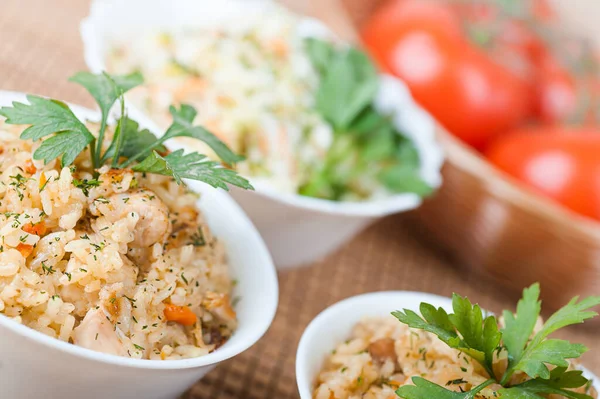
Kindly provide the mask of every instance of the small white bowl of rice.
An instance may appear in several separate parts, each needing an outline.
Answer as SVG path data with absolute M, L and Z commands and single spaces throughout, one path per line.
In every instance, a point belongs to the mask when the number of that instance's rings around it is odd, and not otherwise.
M 127 398 L 172 399 L 178 397 L 218 364 L 244 351 L 260 339 L 270 325 L 277 307 L 278 287 L 276 272 L 267 248 L 253 225 L 236 203 L 226 193 L 199 182 L 178 185 L 170 178 L 104 166 L 92 181 L 88 151 L 80 154 L 71 167 L 61 167 L 55 159 L 47 164 L 32 159 L 32 153 L 40 144 L 18 138 L 25 126 L 9 125 L 0 117 L 0 394 L 3 399 L 40 398 Z M 27 102 L 24 94 L 0 91 L 0 106 L 9 106 L 14 101 Z M 71 106 L 77 116 L 91 122 L 98 120 L 99 113 Z M 129 115 L 137 120 L 136 112 L 130 109 Z
M 488 380 L 477 369 L 473 362 L 456 350 L 452 349 L 432 334 L 407 327 L 390 314 L 397 310 L 406 309 L 418 312 L 422 301 L 452 312 L 452 299 L 420 292 L 391 291 L 364 294 L 343 300 L 324 310 L 308 325 L 301 338 L 296 356 L 296 378 L 301 399 L 395 399 L 397 388 L 410 383 L 411 376 L 419 376 L 443 386 L 449 381 L 461 381 L 465 387 L 474 386 Z M 576 366 L 583 370 L 588 379 L 593 379 L 596 391 L 600 388 L 597 378 L 582 367 Z
M 309 264 L 333 252 L 374 221 L 385 216 L 414 209 L 422 203 L 423 197 L 411 192 L 389 192 L 375 177 L 375 167 L 353 181 L 352 188 L 335 200 L 300 194 L 311 181 L 307 176 L 323 165 L 335 139 L 333 129 L 316 110 L 315 106 L 319 77 L 305 50 L 305 38 L 315 38 L 335 42 L 332 32 L 319 21 L 295 15 L 270 0 L 177 0 L 169 2 L 150 0 L 121 2 L 104 0 L 92 2 L 90 14 L 81 25 L 86 63 L 93 72 L 106 71 L 119 74 L 139 69 L 147 79 L 144 86 L 127 94 L 128 101 L 145 114 L 161 130 L 169 120 L 168 104 L 184 102 L 194 105 L 200 112 L 195 122 L 205 126 L 247 159 L 236 165 L 238 172 L 251 180 L 257 191 L 232 190 L 232 194 L 256 225 L 270 250 L 277 267 L 283 268 Z M 387 116 L 404 139 L 410 141 L 420 161 L 416 175 L 434 191 L 441 183 L 442 150 L 436 141 L 434 120 L 415 103 L 404 83 L 390 76 L 381 75 L 378 93 L 372 105 L 382 115 Z M 182 141 L 179 145 L 186 147 L 193 143 Z

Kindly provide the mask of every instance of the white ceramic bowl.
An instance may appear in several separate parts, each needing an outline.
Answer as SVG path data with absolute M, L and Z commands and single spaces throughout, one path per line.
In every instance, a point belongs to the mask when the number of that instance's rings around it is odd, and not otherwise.
M 233 278 L 237 279 L 234 295 L 241 298 L 236 307 L 240 325 L 228 342 L 213 353 L 197 358 L 168 361 L 140 360 L 99 353 L 60 341 L 17 323 L 0 314 L 0 399 L 58 398 L 86 398 L 90 399 L 119 398 L 170 399 L 177 397 L 219 363 L 244 351 L 260 339 L 270 325 L 276 310 L 278 298 L 278 286 L 276 272 L 266 247 L 253 225 L 236 203 L 225 193 L 198 182 L 188 182 L 193 189 L 201 194 L 199 205 L 215 235 L 225 244 Z M 8 105 L 13 101 L 25 101 L 24 94 L 0 91 L 0 106 Z M 77 107 L 71 107 L 77 115 L 92 120 L 98 120 L 98 113 Z M 135 119 L 134 112 L 129 113 Z
M 372 222 L 384 216 L 413 209 L 421 205 L 422 199 L 414 194 L 401 194 L 382 200 L 359 203 L 345 203 L 305 197 L 300 195 L 280 193 L 268 185 L 258 183 L 255 192 L 235 190 L 231 193 L 258 228 L 269 248 L 277 266 L 282 268 L 308 264 L 332 252 Z M 177 26 L 214 26 L 226 19 L 241 15 L 269 13 L 275 4 L 271 1 L 257 0 L 174 0 L 167 2 L 160 0 L 130 0 L 126 2 L 107 0 L 97 0 L 92 3 L 90 14 L 82 23 L 81 32 L 84 44 L 86 63 L 92 71 L 99 72 L 105 69 L 105 56 L 112 38 L 138 34 L 145 31 L 167 29 Z M 421 176 L 432 187 L 437 188 L 441 183 L 440 169 L 443 162 L 442 152 L 435 139 L 435 124 L 432 118 L 414 102 L 406 86 L 393 76 L 381 75 L 381 88 L 375 104 L 377 109 L 394 116 L 395 125 L 414 141 L 422 160 Z M 304 37 L 333 38 L 331 31 L 317 20 L 303 17 L 297 35 Z
M 450 298 L 419 292 L 396 291 L 370 293 L 352 297 L 339 302 L 322 311 L 307 327 L 301 338 L 296 357 L 296 375 L 298 388 L 301 399 L 311 399 L 316 379 L 326 358 L 336 346 L 345 341 L 349 336 L 353 327 L 365 317 L 374 316 L 385 316 L 396 310 L 408 309 L 418 312 L 420 303 L 426 302 L 438 307 L 442 307 L 448 311 L 452 310 L 452 303 Z M 584 369 L 584 372 L 588 378 L 593 378 L 596 389 L 600 389 L 600 385 L 596 377 Z

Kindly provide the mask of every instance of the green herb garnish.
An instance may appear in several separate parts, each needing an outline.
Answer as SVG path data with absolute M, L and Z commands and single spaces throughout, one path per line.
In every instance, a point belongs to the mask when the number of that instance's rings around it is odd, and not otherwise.
M 362 51 L 354 47 L 339 49 L 329 42 L 312 38 L 306 40 L 306 51 L 320 76 L 320 84 L 316 98 L 316 107 L 321 116 L 334 128 L 334 138 L 324 163 L 309 166 L 309 170 L 300 191 L 303 195 L 336 200 L 343 199 L 349 192 L 364 199 L 372 193 L 360 183 L 367 177 L 377 181 L 393 193 L 415 193 L 423 197 L 432 193 L 432 189 L 420 176 L 420 160 L 413 143 L 397 130 L 389 115 L 382 115 L 372 106 L 380 84 L 378 72 L 369 57 Z
M 73 184 L 75 187 L 80 188 L 86 197 L 89 196 L 89 190 L 94 187 L 98 187 L 102 182 L 96 179 L 89 179 L 91 180 L 85 179 L 81 180 L 77 179 L 73 179 Z
M 136 349 L 139 350 L 143 350 L 141 351 L 145 350 L 145 348 L 139 345 L 135 344 L 133 344 Z
M 46 261 L 42 261 L 41 263 L 43 271 L 46 275 L 49 275 L 55 273 L 55 271 L 53 268 L 53 266 L 47 266 L 45 262 Z
M 97 102 L 101 112 L 100 126 L 97 135 L 92 134 L 84 122 L 79 119 L 66 104 L 60 101 L 31 95 L 27 96 L 28 104 L 13 102 L 12 107 L 0 107 L 0 114 L 6 118 L 6 123 L 31 125 L 21 133 L 21 139 L 43 140 L 40 146 L 33 154 L 34 159 L 49 162 L 60 157 L 62 167 L 71 165 L 79 154 L 89 147 L 93 168 L 97 169 L 108 162 L 114 169 L 130 168 L 138 172 L 159 174 L 173 177 L 179 184 L 185 178 L 204 182 L 214 187 L 228 189 L 228 184 L 247 189 L 253 189 L 249 182 L 234 171 L 223 167 L 220 163 L 208 160 L 206 156 L 194 152 L 186 154 L 181 150 L 168 154 L 164 146 L 167 140 L 177 137 L 190 137 L 204 142 L 229 166 L 244 159 L 234 153 L 214 135 L 202 127 L 192 124 L 197 113 L 193 107 L 183 104 L 179 109 L 171 107 L 173 123 L 159 139 L 147 130 L 139 128 L 139 124 L 126 115 L 123 93 L 143 83 L 143 77 L 138 73 L 120 76 L 80 72 L 69 80 L 83 86 Z M 111 110 L 116 102 L 120 102 L 120 116 L 116 121 L 114 134 L 109 145 L 103 146 Z M 77 180 L 73 183 L 87 195 L 90 188 L 100 184 L 97 180 Z
M 544 399 L 548 393 L 574 399 L 593 399 L 590 395 L 573 392 L 572 389 L 590 386 L 590 381 L 578 370 L 568 370 L 570 359 L 576 359 L 588 350 L 585 346 L 558 339 L 548 339 L 549 335 L 566 326 L 582 323 L 598 314 L 588 309 L 600 305 L 600 297 L 592 297 L 579 301 L 577 297 L 549 318 L 539 332 L 534 335 L 534 329 L 541 311 L 540 290 L 539 284 L 535 284 L 523 291 L 523 298 L 518 302 L 516 315 L 509 311 L 504 311 L 505 327 L 499 331 L 495 316 L 484 316 L 480 306 L 471 304 L 469 299 L 453 294 L 453 313 L 449 314 L 443 309 L 423 302 L 420 306 L 421 315 L 406 309 L 392 313 L 398 320 L 412 328 L 420 329 L 434 334 L 449 346 L 464 353 L 477 362 L 486 370 L 489 380 L 467 392 L 455 392 L 419 377 L 413 377 L 413 385 L 400 387 L 396 392 L 399 397 L 407 399 L 475 399 L 478 393 L 493 383 L 503 386 L 497 392 L 499 398 L 514 399 Z M 493 364 L 501 354 L 508 358 L 508 365 L 503 375 L 495 375 Z M 511 380 L 516 372 L 526 373 L 530 380 L 513 384 Z
M 206 245 L 206 240 L 205 238 L 201 227 L 199 227 L 196 232 L 195 232 L 190 236 L 190 240 L 191 240 L 190 244 L 196 247 L 202 246 Z
M 24 196 L 23 192 L 26 188 L 25 183 L 31 178 L 26 178 L 21 175 L 22 174 L 18 174 L 14 176 L 9 176 L 12 181 L 8 184 L 13 187 L 18 196 L 20 200 L 23 200 Z

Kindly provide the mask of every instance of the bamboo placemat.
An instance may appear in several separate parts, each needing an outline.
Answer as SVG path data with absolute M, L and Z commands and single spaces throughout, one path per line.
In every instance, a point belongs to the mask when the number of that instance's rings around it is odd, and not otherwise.
M 214 398 L 224 399 L 297 398 L 294 365 L 296 347 L 303 330 L 313 317 L 328 306 L 346 297 L 373 291 L 390 290 L 405 290 L 424 291 L 448 296 L 454 291 L 466 295 L 486 308 L 496 311 L 514 305 L 514 300 L 492 282 L 454 268 L 446 257 L 427 242 L 427 237 L 411 221 L 410 217 L 400 215 L 385 219 L 367 230 L 335 254 L 311 267 L 280 273 L 280 302 L 277 316 L 270 330 L 262 340 L 247 352 L 225 363 L 208 375 L 183 397 L 187 399 Z M 66 81 L 67 77 L 79 70 L 85 69 L 78 29 L 80 20 L 87 14 L 88 4 L 86 0 L 1 0 L 0 8 L 0 89 L 24 91 L 55 97 L 84 105 L 91 105 L 84 92 Z M 600 335 L 597 331 L 571 330 L 568 335 L 570 339 L 584 343 L 598 352 L 587 356 L 584 363 L 595 372 L 600 374 Z M 348 0 L 355 16 L 365 11 L 363 0 Z

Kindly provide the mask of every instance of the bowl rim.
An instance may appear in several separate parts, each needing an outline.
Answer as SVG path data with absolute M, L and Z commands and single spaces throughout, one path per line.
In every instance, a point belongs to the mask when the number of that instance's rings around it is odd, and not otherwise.
M 397 290 L 398 291 L 381 291 L 362 294 L 346 298 L 329 306 L 319 313 L 306 327 L 301 337 L 296 354 L 295 370 L 297 386 L 301 399 L 312 399 L 315 375 L 309 375 L 309 368 L 308 363 L 311 351 L 310 344 L 325 333 L 330 320 L 336 319 L 343 313 L 347 319 L 357 319 L 356 322 L 366 316 L 365 314 L 353 315 L 352 311 L 357 304 L 377 302 L 383 304 L 390 304 L 390 312 L 404 308 L 400 300 L 410 298 L 415 302 L 426 302 L 451 310 L 452 298 L 425 292 Z M 577 366 L 588 378 L 592 378 L 595 389 L 600 390 L 600 382 L 596 376 L 583 366 Z M 411 309 L 417 311 L 419 309 Z M 374 316 L 378 313 L 374 312 Z
M 46 335 L 38 331 L 17 322 L 0 313 L 0 325 L 19 335 L 55 350 L 81 358 L 106 364 L 130 368 L 168 370 L 187 369 L 213 365 L 233 357 L 243 352 L 255 344 L 266 332 L 270 326 L 275 316 L 278 304 L 279 291 L 277 275 L 271 256 L 262 238 L 248 217 L 235 201 L 226 193 L 218 190 L 206 187 L 207 190 L 215 190 L 212 194 L 220 197 L 219 201 L 226 204 L 230 213 L 234 214 L 238 221 L 250 234 L 258 246 L 255 251 L 261 254 L 265 261 L 263 267 L 256 272 L 264 274 L 263 283 L 255 290 L 262 295 L 270 296 L 269 307 L 260 309 L 261 322 L 248 325 L 242 340 L 235 338 L 239 336 L 240 326 L 234 333 L 224 346 L 206 355 L 189 359 L 165 360 L 134 359 L 95 351 L 68 343 Z M 26 102 L 26 94 L 21 92 L 0 90 L 0 105 L 7 105 L 14 101 Z M 99 112 L 71 103 L 67 103 L 73 112 L 80 117 L 90 120 L 98 120 Z M 130 115 L 135 114 L 135 110 L 129 110 Z
M 304 196 L 297 193 L 289 193 L 281 192 L 272 186 L 260 181 L 253 181 L 256 190 L 249 194 L 268 198 L 291 207 L 328 214 L 335 215 L 362 217 L 380 217 L 403 211 L 407 211 L 419 207 L 425 199 L 413 193 L 403 193 L 390 195 L 389 197 L 358 202 L 330 200 Z M 101 50 L 102 45 L 106 39 L 97 34 L 96 25 L 107 7 L 111 6 L 110 1 L 104 0 L 94 0 L 91 5 L 89 14 L 80 22 L 80 35 L 83 42 L 85 63 L 91 71 L 98 73 L 105 69 L 105 56 Z M 428 183 L 435 189 L 439 188 L 442 182 L 441 169 L 445 159 L 443 150 L 435 132 L 435 124 L 432 123 L 428 133 L 427 144 L 427 149 L 432 159 L 428 167 L 436 171 L 436 176 L 431 176 Z M 390 80 L 400 83 L 406 93 L 404 102 L 412 107 L 414 112 L 422 112 L 433 121 L 432 117 L 418 104 L 400 79 L 384 73 L 379 73 L 381 85 L 389 84 Z M 318 19 L 301 15 L 283 6 L 287 10 L 293 14 L 299 16 L 301 23 L 305 23 L 324 36 L 336 38 L 331 29 Z M 151 131 L 160 131 L 152 120 L 142 111 L 130 103 L 129 107 L 135 109 L 137 114 L 142 115 Z M 221 0 L 235 7 L 248 7 L 248 2 L 239 0 Z M 271 0 L 254 0 L 264 7 L 282 7 Z M 200 0 L 197 4 L 211 4 L 210 0 Z

